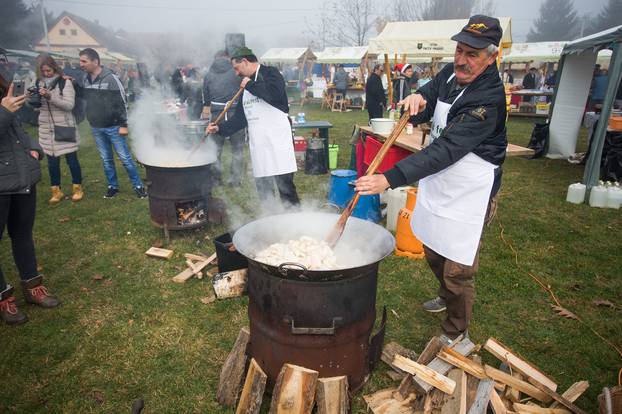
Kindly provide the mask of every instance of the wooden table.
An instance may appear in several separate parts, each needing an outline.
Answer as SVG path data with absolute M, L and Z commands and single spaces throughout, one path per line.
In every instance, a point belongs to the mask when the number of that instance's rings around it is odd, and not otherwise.
M 415 126 L 413 134 L 407 136 L 405 129 L 397 139 L 394 145 L 416 153 L 424 148 L 429 144 L 429 140 L 428 136 L 422 144 L 423 132 Z M 535 151 L 531 149 L 512 144 L 508 144 L 506 151 L 506 155 L 509 157 L 516 156 L 530 156 L 534 155 Z M 380 134 L 374 133 L 371 127 L 361 126 L 360 130 L 374 137 L 383 142 L 388 138 L 388 134 Z

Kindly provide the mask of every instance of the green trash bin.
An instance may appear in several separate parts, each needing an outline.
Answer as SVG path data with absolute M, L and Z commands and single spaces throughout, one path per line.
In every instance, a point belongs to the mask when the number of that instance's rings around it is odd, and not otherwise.
M 337 144 L 332 144 L 330 145 L 329 146 L 329 169 L 336 169 L 337 167 L 338 154 L 339 150 L 339 145 Z

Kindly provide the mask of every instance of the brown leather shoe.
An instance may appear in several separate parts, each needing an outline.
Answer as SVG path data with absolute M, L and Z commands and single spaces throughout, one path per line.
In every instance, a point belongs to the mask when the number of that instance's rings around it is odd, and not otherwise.
M 13 288 L 9 286 L 5 291 L 0 293 L 0 317 L 3 321 L 9 325 L 15 325 L 22 324 L 28 321 L 27 317 L 24 313 L 20 312 L 15 303 L 15 298 L 12 294 L 13 292 Z
M 44 308 L 53 308 L 59 305 L 60 301 L 56 297 L 52 296 L 42 284 L 43 276 L 40 275 L 25 281 L 21 281 L 24 295 L 26 302 L 40 306 Z

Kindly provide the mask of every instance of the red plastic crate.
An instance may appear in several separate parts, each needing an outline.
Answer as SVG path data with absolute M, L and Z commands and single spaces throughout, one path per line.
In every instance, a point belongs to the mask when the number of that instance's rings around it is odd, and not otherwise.
M 376 171 L 382 173 L 392 168 L 396 163 L 405 158 L 413 154 L 411 151 L 393 145 L 388 151 L 380 165 Z M 374 158 L 381 148 L 383 143 L 368 135 L 365 142 L 365 148 L 363 160 L 364 164 L 368 166 L 371 164 Z

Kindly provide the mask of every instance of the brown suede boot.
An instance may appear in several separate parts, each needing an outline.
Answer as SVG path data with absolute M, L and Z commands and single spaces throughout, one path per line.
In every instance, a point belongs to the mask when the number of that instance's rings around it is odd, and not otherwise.
M 28 321 L 27 317 L 24 313 L 20 312 L 15 303 L 15 298 L 13 295 L 13 288 L 9 286 L 6 290 L 0 293 L 0 317 L 3 321 L 9 325 L 15 325 L 22 324 Z
M 48 201 L 49 204 L 57 204 L 61 201 L 63 200 L 64 196 L 59 186 L 52 186 L 51 189 L 52 196 Z
M 77 202 L 81 200 L 84 196 L 83 188 L 82 188 L 81 184 L 73 184 L 73 193 L 71 198 L 73 202 Z
M 52 308 L 57 306 L 61 303 L 57 298 L 49 294 L 46 288 L 42 284 L 43 276 L 40 275 L 25 281 L 21 281 L 23 291 L 26 302 L 40 306 L 44 308 Z

